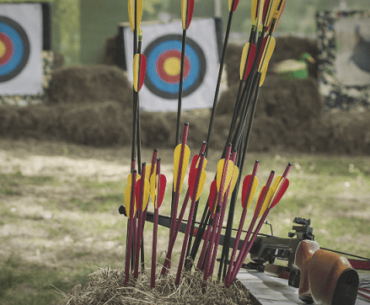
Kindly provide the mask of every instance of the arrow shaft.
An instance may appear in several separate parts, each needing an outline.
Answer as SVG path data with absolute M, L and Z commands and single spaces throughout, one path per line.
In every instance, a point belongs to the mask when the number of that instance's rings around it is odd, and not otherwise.
M 151 289 L 155 288 L 155 281 L 156 263 L 157 241 L 158 221 L 159 213 L 158 208 L 159 210 L 159 206 L 158 202 L 160 197 L 160 180 L 158 177 L 157 188 L 157 194 L 156 199 L 152 198 L 154 199 L 152 200 L 157 200 L 157 204 L 154 204 L 154 217 L 153 234 L 152 255 L 151 276 Z M 156 174 L 159 178 L 160 177 L 161 171 L 160 164 L 161 166 L 161 159 L 157 160 L 157 169 Z M 152 174 L 154 170 L 153 161 L 152 159 L 152 163 L 151 174 Z M 155 152 L 153 155 L 154 160 L 154 156 Z
M 199 162 L 195 184 L 191 203 L 188 219 L 188 223 L 189 225 L 190 224 L 193 217 L 195 206 L 198 189 L 200 179 L 203 169 L 203 167 L 205 156 L 203 153 L 202 156 Z M 180 277 L 182 270 L 184 262 L 188 239 L 190 232 L 191 227 L 192 226 L 188 225 L 186 230 L 182 248 L 176 279 L 175 281 L 175 285 L 178 286 L 180 282 Z

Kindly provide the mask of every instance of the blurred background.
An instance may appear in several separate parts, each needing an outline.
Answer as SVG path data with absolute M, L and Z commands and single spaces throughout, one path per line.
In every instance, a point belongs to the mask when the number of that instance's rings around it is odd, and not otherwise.
M 118 23 L 128 21 L 126 1 L 118 0 L 49 0 L 52 4 L 52 36 L 53 50 L 63 53 L 66 65 L 102 63 L 105 43 L 106 39 L 116 33 Z M 315 14 L 317 10 L 356 9 L 366 10 L 370 8 L 370 0 L 294 0 L 287 3 L 282 20 L 279 25 L 276 35 L 289 34 L 296 34 L 314 37 L 316 31 Z M 167 19 L 166 18 L 176 19 L 180 18 L 180 7 L 177 0 L 144 0 L 143 21 Z M 228 14 L 227 1 L 215 0 L 195 0 L 196 9 L 193 17 L 213 17 L 219 13 L 215 6 L 219 3 L 225 27 Z M 232 31 L 239 33 L 250 33 L 250 1 L 240 1 L 237 14 L 235 14 L 232 25 Z M 24 2 L 19 0 L 9 1 L 1 0 L 0 3 L 8 3 Z M 38 2 L 32 0 L 28 2 Z

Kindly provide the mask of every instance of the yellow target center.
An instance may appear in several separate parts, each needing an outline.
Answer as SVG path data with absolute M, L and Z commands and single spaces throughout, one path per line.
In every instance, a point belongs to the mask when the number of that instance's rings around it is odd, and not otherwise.
M 167 74 L 171 76 L 175 76 L 180 74 L 181 66 L 181 61 L 180 59 L 175 57 L 171 57 L 171 58 L 166 59 L 164 63 L 164 70 Z
M 6 51 L 6 47 L 4 43 L 2 43 L 4 42 L 0 40 L 0 57 L 1 59 L 4 55 Z

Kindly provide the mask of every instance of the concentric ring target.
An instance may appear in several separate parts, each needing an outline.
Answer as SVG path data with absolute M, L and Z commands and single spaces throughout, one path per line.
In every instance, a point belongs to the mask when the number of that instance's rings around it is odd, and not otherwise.
M 30 55 L 30 45 L 29 40 L 25 31 L 18 23 L 13 20 L 3 16 L 0 16 L 0 82 L 4 82 L 10 80 L 16 76 L 23 70 L 27 63 Z
M 177 99 L 179 90 L 179 85 L 181 62 L 182 36 L 173 34 L 160 37 L 151 42 L 144 52 L 147 58 L 147 73 L 144 83 L 149 90 L 154 94 L 165 99 Z M 184 71 L 183 98 L 194 92 L 202 84 L 206 71 L 206 58 L 201 48 L 194 40 L 187 38 L 185 53 Z

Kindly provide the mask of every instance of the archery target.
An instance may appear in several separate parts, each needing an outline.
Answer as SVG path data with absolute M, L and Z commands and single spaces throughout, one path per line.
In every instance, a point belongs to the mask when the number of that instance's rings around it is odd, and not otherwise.
M 0 4 L 0 95 L 35 95 L 42 92 L 42 46 L 43 28 L 42 5 L 39 3 L 30 3 L 4 4 Z
M 165 99 L 175 99 L 178 97 L 181 66 L 182 35 L 165 35 L 155 40 L 145 49 L 144 53 L 147 58 L 147 74 L 145 80 L 145 84 L 150 91 L 159 96 Z M 188 38 L 186 42 L 184 62 L 183 98 L 197 90 L 203 81 L 206 69 L 206 61 L 204 53 L 197 43 Z
M 0 82 L 7 81 L 17 76 L 23 69 L 27 63 L 29 58 L 30 46 L 29 41 L 27 35 L 21 26 L 15 21 L 3 16 L 0 16 L 0 68 L 1 66 L 0 75 Z
M 178 106 L 179 86 L 181 63 L 182 41 L 182 21 L 165 24 L 143 25 L 143 34 L 142 49 L 147 59 L 147 69 L 143 87 L 140 92 L 140 109 L 148 111 L 177 111 Z M 182 110 L 200 109 L 212 107 L 217 80 L 219 60 L 215 18 L 193 20 L 187 32 L 186 39 L 184 65 L 184 76 L 182 100 Z M 126 64 L 129 80 L 132 81 L 133 43 L 133 34 L 130 27 L 123 27 L 123 36 Z

